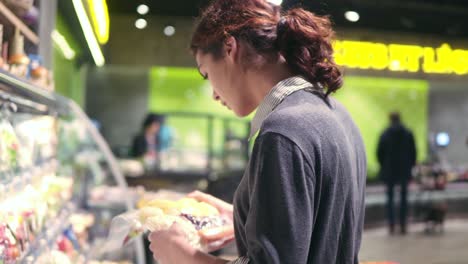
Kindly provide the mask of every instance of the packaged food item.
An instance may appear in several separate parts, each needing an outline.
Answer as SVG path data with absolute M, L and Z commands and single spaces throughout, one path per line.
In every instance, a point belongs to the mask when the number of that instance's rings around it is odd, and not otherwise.
M 36 262 L 38 264 L 54 264 L 58 263 L 63 264 L 72 264 L 72 262 L 69 257 L 64 253 L 58 250 L 51 250 L 50 253 L 40 256 Z
M 119 249 L 135 237 L 147 231 L 156 231 L 167 230 L 175 223 L 177 223 L 185 235 L 189 244 L 195 248 L 206 252 L 209 248 L 203 242 L 198 231 L 221 227 L 230 224 L 227 219 L 223 218 L 217 209 L 207 203 L 201 202 L 191 198 L 183 198 L 178 200 L 173 200 L 157 199 L 145 202 L 139 203 L 139 209 L 115 217 L 112 221 L 108 240 L 103 250 L 107 252 Z
M 13 126 L 9 122 L 4 119 L 0 121 L 0 171 L 15 170 L 18 166 L 19 141 L 14 130 Z
M 16 28 L 12 43 L 10 54 L 12 55 L 9 57 L 10 71 L 11 73 L 19 77 L 26 77 L 28 72 L 28 67 L 30 60 L 24 52 L 24 36 L 20 32 L 18 28 Z

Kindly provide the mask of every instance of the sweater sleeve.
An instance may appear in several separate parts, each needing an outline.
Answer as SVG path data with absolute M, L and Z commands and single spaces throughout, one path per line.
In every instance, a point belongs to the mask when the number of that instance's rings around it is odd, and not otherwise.
M 253 153 L 249 175 L 250 207 L 246 219 L 247 255 L 234 263 L 267 263 L 271 264 L 280 263 L 308 263 L 309 251 L 313 229 L 314 216 L 313 212 L 314 198 L 314 172 L 300 148 L 293 142 L 284 136 L 274 133 L 267 133 L 257 139 L 256 148 Z

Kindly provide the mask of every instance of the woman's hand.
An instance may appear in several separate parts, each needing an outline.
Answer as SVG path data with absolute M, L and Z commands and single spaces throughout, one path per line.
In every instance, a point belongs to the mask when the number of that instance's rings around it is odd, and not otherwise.
M 220 199 L 208 194 L 199 191 L 195 191 L 187 195 L 189 197 L 199 201 L 207 203 L 211 205 L 217 209 L 223 217 L 225 217 L 228 221 L 232 222 L 233 218 L 233 207 L 231 204 L 227 203 Z
M 188 263 L 186 259 L 191 259 L 196 254 L 196 250 L 189 245 L 183 232 L 175 222 L 170 229 L 151 233 L 148 238 L 150 242 L 150 249 L 153 254 L 154 259 L 161 263 L 165 264 L 178 263 Z
M 187 264 L 224 264 L 228 262 L 197 250 L 189 245 L 183 232 L 175 222 L 170 229 L 151 233 L 148 238 L 151 243 L 150 248 L 154 258 L 161 264 L 178 264 L 182 263 Z
M 229 222 L 225 226 L 202 230 L 198 232 L 202 240 L 203 244 L 205 244 L 209 251 L 215 251 L 223 248 L 234 241 L 235 237 L 234 235 L 233 218 L 233 206 L 211 195 L 197 191 L 196 191 L 189 194 L 188 197 L 210 204 L 218 210 L 223 218 Z
M 234 229 L 232 223 L 224 226 L 207 229 L 198 231 L 202 241 L 202 242 L 206 247 L 209 252 L 215 251 L 223 248 L 230 244 L 235 240 Z

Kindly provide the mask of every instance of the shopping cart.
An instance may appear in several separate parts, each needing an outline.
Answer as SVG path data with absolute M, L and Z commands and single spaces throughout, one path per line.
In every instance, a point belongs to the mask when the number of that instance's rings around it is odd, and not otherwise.
M 445 171 L 438 166 L 433 164 L 423 164 L 417 166 L 415 170 L 415 179 L 418 187 L 413 205 L 413 216 L 415 221 L 424 223 L 425 225 L 424 231 L 429 234 L 436 233 L 436 232 L 443 233 L 444 229 L 444 224 L 447 208 L 447 202 L 443 194 L 445 192 L 447 183 L 447 175 Z

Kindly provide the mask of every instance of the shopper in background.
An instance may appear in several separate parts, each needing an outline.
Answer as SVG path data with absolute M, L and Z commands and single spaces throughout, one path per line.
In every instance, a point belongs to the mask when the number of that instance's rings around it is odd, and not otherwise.
M 263 0 L 214 0 L 202 14 L 192 39 L 191 47 L 196 59 L 201 75 L 210 82 L 214 90 L 213 97 L 242 118 L 257 110 L 252 122 L 251 137 L 258 133 L 249 163 L 234 199 L 234 207 L 212 196 L 197 192 L 189 196 L 209 203 L 218 208 L 221 213 L 233 221 L 233 226 L 228 225 L 220 231 L 209 230 L 201 234 L 207 243 L 236 240 L 239 256 L 233 263 L 302 264 L 306 263 L 333 264 L 357 264 L 364 216 L 364 191 L 366 179 L 366 163 L 365 150 L 360 133 L 345 108 L 329 95 L 342 87 L 342 75 L 333 58 L 333 31 L 329 19 L 298 8 L 281 13 L 280 7 Z M 177 224 L 170 229 L 152 233 L 150 237 L 152 250 L 156 259 L 164 264 L 215 263 L 229 262 L 190 248 Z
M 412 169 L 416 162 L 416 150 L 414 138 L 412 132 L 402 124 L 399 113 L 394 112 L 390 114 L 390 125 L 383 133 L 380 138 L 378 145 L 377 154 L 381 169 L 380 174 L 381 179 L 386 183 L 387 191 L 387 214 L 390 234 L 394 234 L 395 217 L 394 210 L 394 187 L 399 184 L 401 188 L 400 192 L 401 196 L 400 203 L 400 223 L 401 233 L 404 234 L 407 232 L 407 211 L 408 203 L 407 198 L 408 188 L 408 184 L 411 178 Z
M 159 114 L 149 113 L 145 118 L 142 126 L 142 130 L 133 140 L 130 156 L 135 157 L 142 157 L 147 156 L 154 157 L 156 160 L 159 148 L 158 144 L 160 144 L 158 140 L 161 127 L 163 121 L 163 117 Z

